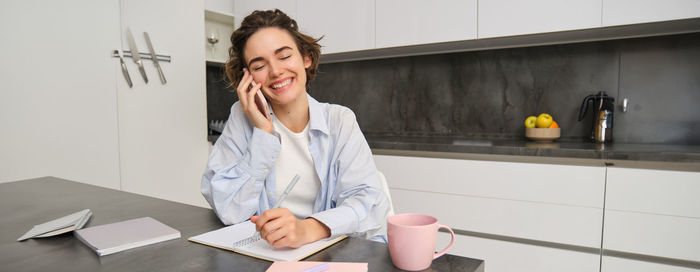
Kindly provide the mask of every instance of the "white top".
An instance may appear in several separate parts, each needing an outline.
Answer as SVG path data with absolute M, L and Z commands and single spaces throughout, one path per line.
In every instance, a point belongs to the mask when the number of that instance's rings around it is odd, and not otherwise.
M 302 133 L 294 133 L 273 117 L 273 123 L 274 131 L 278 133 L 280 137 L 281 149 L 278 157 L 275 163 L 276 175 L 276 194 L 277 200 L 297 173 L 301 177 L 280 207 L 289 209 L 296 217 L 302 219 L 310 216 L 313 212 L 313 208 L 316 197 L 319 192 L 321 182 L 315 170 L 313 161 L 309 149 L 309 126 L 308 122 Z

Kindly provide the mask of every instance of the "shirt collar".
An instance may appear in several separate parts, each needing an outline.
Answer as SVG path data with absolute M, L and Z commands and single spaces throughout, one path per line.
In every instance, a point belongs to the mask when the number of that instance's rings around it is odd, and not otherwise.
M 329 129 L 326 115 L 324 114 L 323 109 L 321 103 L 316 100 L 307 93 L 307 97 L 309 105 L 309 114 L 310 122 L 309 120 L 310 125 L 309 130 L 317 130 L 322 132 L 327 135 L 329 134 Z

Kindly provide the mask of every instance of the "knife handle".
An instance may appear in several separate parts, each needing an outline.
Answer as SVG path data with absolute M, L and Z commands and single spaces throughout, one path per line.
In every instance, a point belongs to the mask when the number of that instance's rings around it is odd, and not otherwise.
M 148 84 L 148 79 L 146 75 L 145 70 L 144 68 L 141 60 L 139 60 L 138 63 L 139 70 L 146 84 L 147 82 Z
M 162 83 L 162 84 L 166 84 L 167 82 L 165 78 L 162 70 L 160 66 L 156 63 L 156 65 L 159 75 L 160 79 Z
M 122 72 L 126 80 L 129 87 L 131 88 L 133 87 L 133 83 L 132 82 L 126 66 L 123 60 L 121 60 L 121 66 Z

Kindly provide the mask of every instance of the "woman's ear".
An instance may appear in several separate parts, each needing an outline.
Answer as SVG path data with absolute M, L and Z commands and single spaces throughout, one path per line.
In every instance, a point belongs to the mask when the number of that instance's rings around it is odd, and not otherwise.
M 307 70 L 310 66 L 311 68 L 312 60 L 310 56 L 303 56 L 303 57 L 304 66 Z

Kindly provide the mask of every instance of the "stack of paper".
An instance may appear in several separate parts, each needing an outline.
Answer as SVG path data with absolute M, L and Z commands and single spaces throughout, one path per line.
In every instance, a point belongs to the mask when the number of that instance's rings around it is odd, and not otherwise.
M 180 238 L 180 232 L 150 217 L 145 217 L 104 225 L 92 227 L 76 231 L 75 234 L 81 241 L 94 250 L 100 256 L 107 255 L 129 249 L 143 246 L 174 239 Z
M 31 238 L 40 238 L 52 236 L 80 229 L 84 226 L 91 216 L 92 214 L 91 210 L 87 209 L 78 212 L 35 226 L 26 233 L 16 240 L 21 241 Z

